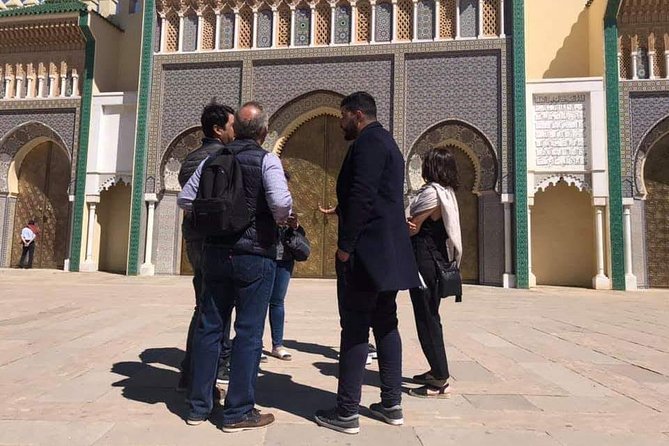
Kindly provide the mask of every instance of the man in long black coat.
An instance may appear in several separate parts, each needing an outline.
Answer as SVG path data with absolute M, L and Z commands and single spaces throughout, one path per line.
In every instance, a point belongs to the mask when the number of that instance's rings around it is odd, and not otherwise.
M 396 298 L 398 291 L 419 286 L 419 278 L 404 213 L 403 189 L 404 179 L 404 159 L 394 139 L 376 120 L 376 106 L 374 98 L 366 92 L 356 92 L 343 99 L 341 105 L 341 126 L 347 140 L 354 140 L 344 160 L 337 182 L 338 205 L 336 211 L 339 217 L 338 249 L 336 255 L 337 286 L 341 331 L 337 408 L 317 412 L 315 417 L 318 424 L 341 432 L 354 434 L 359 432 L 358 414 L 363 376 L 368 350 L 369 327 L 373 329 L 377 347 L 381 384 L 381 403 L 371 404 L 370 409 L 374 415 L 390 424 L 398 425 L 403 423 L 401 405 L 401 341 L 398 329 Z

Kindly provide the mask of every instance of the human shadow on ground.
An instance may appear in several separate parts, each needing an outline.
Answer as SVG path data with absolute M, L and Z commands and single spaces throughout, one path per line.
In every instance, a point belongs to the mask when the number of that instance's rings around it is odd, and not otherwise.
M 338 351 L 331 347 L 321 345 L 317 344 L 304 342 L 293 340 L 284 340 L 283 345 L 285 348 L 298 351 L 304 353 L 315 354 L 324 356 L 326 358 L 336 360 L 338 359 Z
M 140 361 L 133 361 L 119 362 L 112 365 L 111 372 L 126 377 L 112 384 L 113 387 L 123 387 L 122 393 L 125 398 L 149 404 L 155 404 L 164 403 L 170 412 L 185 420 L 188 413 L 188 408 L 185 402 L 186 394 L 175 391 L 179 378 L 179 372 L 156 366 L 151 364 L 160 364 L 178 369 L 185 352 L 180 349 L 172 347 L 150 348 L 143 351 L 139 356 Z
M 378 371 L 366 367 L 363 377 L 363 385 L 367 385 L 373 387 L 380 388 L 380 375 Z M 317 362 L 313 364 L 323 375 L 327 376 L 338 377 L 338 363 Z M 402 381 L 406 383 L 415 384 L 412 378 L 402 377 Z M 402 392 L 407 394 L 412 387 L 404 385 L 402 387 Z
M 313 421 L 315 410 L 334 407 L 336 403 L 336 394 L 331 392 L 294 381 L 291 375 L 272 372 L 262 369 L 256 385 L 255 396 L 257 405 L 267 408 L 272 408 L 295 415 L 309 421 Z M 209 420 L 218 427 L 222 427 L 221 411 L 217 412 Z

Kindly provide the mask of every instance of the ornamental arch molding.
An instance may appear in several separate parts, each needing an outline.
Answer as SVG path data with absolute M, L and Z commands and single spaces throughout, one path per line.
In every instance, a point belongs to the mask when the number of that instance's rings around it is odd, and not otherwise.
M 40 144 L 51 141 L 64 152 L 71 164 L 72 159 L 71 154 L 71 149 L 57 132 L 50 127 L 40 122 L 28 122 L 16 127 L 0 139 L 0 193 L 18 193 L 18 190 L 13 190 L 18 183 L 18 176 L 22 161 L 27 153 Z
M 660 140 L 669 134 L 669 115 L 661 119 L 642 137 L 641 142 L 634 152 L 633 159 L 633 173 L 634 197 L 640 199 L 646 199 L 647 195 L 647 191 L 644 179 L 644 171 L 645 163 L 649 153 L 656 145 Z
M 289 102 L 282 107 L 270 117 L 269 128 L 269 133 L 265 143 L 264 148 L 275 153 L 280 156 L 283 149 L 290 136 L 303 124 L 319 116 L 326 115 L 333 116 L 338 118 L 340 115 L 340 104 L 345 95 L 330 91 L 323 90 L 307 93 Z
M 448 120 L 435 125 L 426 131 L 416 140 L 409 153 L 407 164 L 407 186 L 410 194 L 418 190 L 423 184 L 421 173 L 421 156 L 432 147 L 442 148 L 453 146 L 463 151 L 472 162 L 475 172 L 475 178 L 472 193 L 479 195 L 485 191 L 499 191 L 498 170 L 498 163 L 497 158 L 490 142 L 480 130 L 468 123 L 457 120 Z
M 558 174 L 549 175 L 543 178 L 536 178 L 534 190 L 535 193 L 545 191 L 550 187 L 555 186 L 561 181 L 567 184 L 567 185 L 576 187 L 579 191 L 584 192 L 592 193 L 592 190 L 586 178 L 578 175 L 570 174 Z
M 178 179 L 178 174 L 184 160 L 189 153 L 201 146 L 204 135 L 199 125 L 188 129 L 182 132 L 169 144 L 162 157 L 160 167 L 160 183 L 157 189 L 160 192 L 179 192 L 181 189 Z

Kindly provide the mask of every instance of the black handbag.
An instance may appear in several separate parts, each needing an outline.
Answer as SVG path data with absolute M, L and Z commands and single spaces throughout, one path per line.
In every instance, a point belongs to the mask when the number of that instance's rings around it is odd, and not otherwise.
M 444 259 L 437 259 L 433 250 L 431 253 L 437 269 L 436 287 L 441 298 L 446 298 L 450 296 L 455 296 L 455 302 L 462 302 L 462 280 L 460 271 L 456 261 L 453 261 L 449 263 L 445 262 Z
M 310 254 L 310 243 L 302 229 L 294 230 L 289 228 L 283 231 L 282 242 L 284 249 L 288 250 L 292 256 L 294 260 L 299 262 L 307 260 Z

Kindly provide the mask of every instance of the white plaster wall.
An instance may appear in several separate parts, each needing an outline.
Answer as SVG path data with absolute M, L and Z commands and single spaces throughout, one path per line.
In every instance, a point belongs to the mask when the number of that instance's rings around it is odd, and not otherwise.
M 106 183 L 117 176 L 129 182 L 132 172 L 134 150 L 137 98 L 135 92 L 120 92 L 116 93 L 104 93 L 93 95 L 92 108 L 89 153 L 87 163 L 87 180 L 86 191 L 87 195 L 97 195 Z
M 588 174 L 593 197 L 608 197 L 606 122 L 605 100 L 603 78 L 583 78 L 579 79 L 552 79 L 548 81 L 534 81 L 528 83 L 526 96 L 528 141 L 528 195 L 535 196 L 535 175 L 540 174 L 554 173 L 558 178 L 560 174 Z M 556 127 L 566 127 L 566 132 L 557 134 L 551 143 L 558 146 L 564 141 L 564 147 L 573 152 L 583 149 L 583 158 L 571 157 L 567 159 L 558 156 L 555 163 L 537 162 L 537 143 L 541 144 L 541 139 L 536 137 L 536 125 L 539 119 L 543 120 L 540 125 L 552 118 L 556 119 Z M 563 111 L 552 111 L 542 114 L 544 110 L 537 109 L 534 98 L 549 95 L 564 99 L 565 106 Z M 574 141 L 574 133 L 569 131 L 579 124 L 585 127 L 585 139 L 579 148 L 580 141 Z M 575 106 L 582 98 L 584 106 L 582 112 Z

